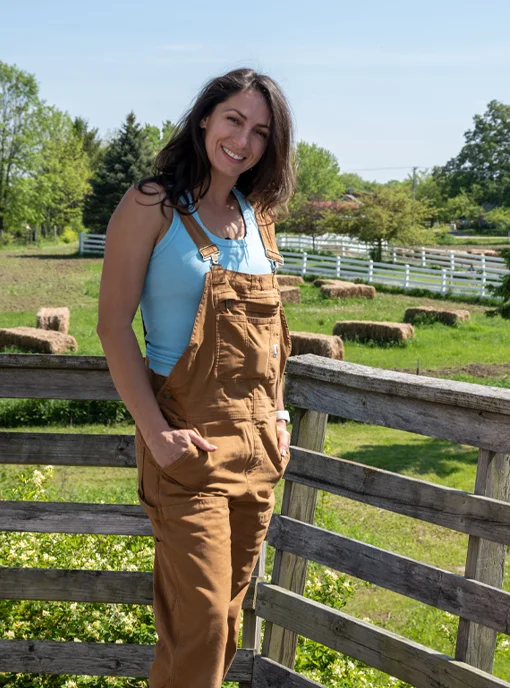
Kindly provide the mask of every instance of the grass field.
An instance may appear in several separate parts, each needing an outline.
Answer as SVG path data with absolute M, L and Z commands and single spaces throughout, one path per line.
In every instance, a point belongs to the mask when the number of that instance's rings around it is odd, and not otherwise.
M 469 308 L 472 320 L 455 328 L 437 324 L 417 327 L 416 339 L 404 346 L 382 346 L 345 342 L 345 357 L 348 361 L 381 368 L 414 371 L 419 367 L 421 373 L 510 388 L 510 322 L 485 316 L 486 306 L 447 301 L 447 306 Z M 101 259 L 74 257 L 72 245 L 55 249 L 0 251 L 0 327 L 35 324 L 35 313 L 40 306 L 68 305 L 71 309 L 71 334 L 78 338 L 79 354 L 102 355 L 101 345 L 95 332 Z M 351 422 L 329 422 L 325 447 L 325 453 L 468 491 L 473 491 L 478 453 L 474 448 L 393 430 Z M 319 499 L 316 524 L 377 546 L 459 573 L 464 571 L 467 538 L 463 535 L 321 492 Z M 456 620 L 449 615 L 360 581 L 355 581 L 355 593 L 344 610 L 450 655 L 454 652 Z M 285 306 L 290 329 L 330 334 L 336 320 L 349 319 L 402 321 L 406 307 L 416 305 L 438 305 L 438 299 L 417 298 L 406 295 L 381 293 L 372 301 L 357 299 L 332 301 L 322 298 L 318 289 L 307 283 L 302 288 L 302 304 Z M 135 471 L 128 469 L 97 469 L 57 467 L 47 493 L 47 498 L 95 502 L 137 503 Z M 496 658 L 495 675 L 510 680 L 510 651 L 501 637 Z M 109 426 L 73 426 L 72 432 L 98 432 L 133 433 L 133 426 L 127 423 Z M 2 483 L 12 487 L 19 467 L 8 466 L 3 468 Z M 138 313 L 134 325 L 140 344 L 143 340 L 141 322 Z M 505 589 L 510 590 L 510 567 L 506 568 Z M 41 432 L 46 428 L 25 426 L 19 430 Z M 58 426 L 46 430 L 70 432 L 69 426 Z M 283 487 L 282 483 L 276 487 L 279 505 Z M 382 677 L 378 685 L 386 685 Z

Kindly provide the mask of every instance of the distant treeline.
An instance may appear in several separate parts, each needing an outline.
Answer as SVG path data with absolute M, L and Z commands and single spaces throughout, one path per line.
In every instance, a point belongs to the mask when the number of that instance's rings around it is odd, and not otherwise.
M 111 136 L 103 137 L 82 117 L 74 117 L 41 100 L 35 76 L 0 61 L 0 242 L 6 242 L 36 230 L 42 236 L 68 236 L 82 230 L 104 233 L 111 214 L 125 192 L 133 183 L 152 172 L 155 156 L 170 139 L 177 126 L 168 120 L 157 126 L 138 123 L 133 111 Z M 355 174 L 342 173 L 336 157 L 329 151 L 314 144 L 299 142 L 297 146 L 298 182 L 297 191 L 288 209 L 277 218 L 278 230 L 313 233 L 328 231 L 346 233 L 367 241 L 434 242 L 438 225 L 454 224 L 505 235 L 510 229 L 510 106 L 492 100 L 483 115 L 475 115 L 473 128 L 465 133 L 465 143 L 458 155 L 444 165 L 428 170 L 415 170 L 403 181 L 394 180 L 384 184 L 368 181 Z

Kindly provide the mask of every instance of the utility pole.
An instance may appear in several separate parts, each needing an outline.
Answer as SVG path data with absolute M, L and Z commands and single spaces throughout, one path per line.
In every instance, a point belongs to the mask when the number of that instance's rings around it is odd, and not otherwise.
M 416 175 L 417 171 L 417 167 L 415 166 L 411 169 L 413 170 L 412 187 L 412 225 L 414 228 L 414 207 L 415 197 L 416 185 L 417 177 Z
M 412 189 L 412 194 L 413 202 L 415 199 L 415 194 L 417 177 L 416 175 L 417 171 L 417 167 L 413 167 L 412 170 L 413 170 Z

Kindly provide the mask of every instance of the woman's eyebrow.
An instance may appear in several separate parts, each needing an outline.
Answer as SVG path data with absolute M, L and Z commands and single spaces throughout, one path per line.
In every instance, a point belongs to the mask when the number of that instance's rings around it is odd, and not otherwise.
M 233 111 L 237 113 L 240 117 L 246 121 L 247 119 L 246 114 L 245 116 L 242 112 L 235 108 L 230 108 L 225 112 L 232 111 Z M 260 123 L 260 124 L 255 125 L 258 127 L 262 127 L 268 129 L 270 129 L 269 125 Z

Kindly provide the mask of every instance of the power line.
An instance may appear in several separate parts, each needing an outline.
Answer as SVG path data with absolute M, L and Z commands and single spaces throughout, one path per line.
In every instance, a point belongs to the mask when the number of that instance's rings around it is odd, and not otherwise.
M 370 171 L 393 170 L 407 169 L 422 168 L 428 168 L 425 166 L 403 166 L 399 167 L 392 167 L 370 168 L 365 168 L 351 169 L 343 170 L 343 172 L 355 172 Z

